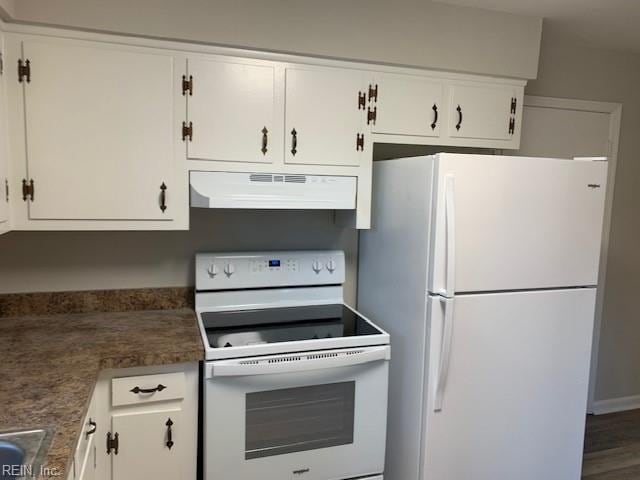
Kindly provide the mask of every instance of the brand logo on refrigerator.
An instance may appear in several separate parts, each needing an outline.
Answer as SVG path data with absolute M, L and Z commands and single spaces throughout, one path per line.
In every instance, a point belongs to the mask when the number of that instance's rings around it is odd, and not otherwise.
M 311 470 L 309 468 L 305 468 L 303 469 L 295 470 L 294 469 L 293 474 L 297 475 L 301 475 L 305 473 L 307 473 Z
M 589 185 L 588 183 L 588 187 L 592 189 L 601 188 L 601 185 L 599 184 L 590 183 Z

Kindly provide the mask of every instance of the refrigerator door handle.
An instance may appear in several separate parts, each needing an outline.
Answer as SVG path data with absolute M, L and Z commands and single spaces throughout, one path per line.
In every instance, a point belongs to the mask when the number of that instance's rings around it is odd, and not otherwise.
M 454 298 L 442 298 L 441 296 L 440 301 L 444 307 L 443 323 L 442 330 L 442 336 L 436 383 L 436 388 L 434 404 L 434 411 L 439 412 L 442 410 L 443 398 L 450 365 L 451 350 L 453 338 L 453 328 L 454 318 L 453 314 Z
M 444 177 L 445 185 L 445 213 L 446 235 L 446 260 L 445 275 L 446 275 L 445 290 L 441 293 L 446 297 L 453 297 L 455 290 L 455 248 L 456 244 L 455 223 L 455 177 L 449 174 Z

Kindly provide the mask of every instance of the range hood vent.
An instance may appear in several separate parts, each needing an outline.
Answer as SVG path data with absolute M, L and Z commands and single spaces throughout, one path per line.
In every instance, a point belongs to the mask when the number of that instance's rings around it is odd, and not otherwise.
M 306 175 L 291 175 L 269 174 L 256 173 L 252 174 L 251 173 L 249 178 L 250 182 L 256 182 L 279 183 L 306 183 L 307 179 Z
M 190 175 L 190 199 L 191 207 L 202 208 L 286 209 L 356 209 L 357 178 L 349 176 L 334 176 L 291 174 L 263 173 L 215 172 L 192 171 Z

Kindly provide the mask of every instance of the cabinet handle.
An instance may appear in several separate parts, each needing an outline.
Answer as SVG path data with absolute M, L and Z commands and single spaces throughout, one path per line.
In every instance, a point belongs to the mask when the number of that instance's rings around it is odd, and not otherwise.
M 137 386 L 131 389 L 130 392 L 137 394 L 141 393 L 146 394 L 158 392 L 160 392 L 168 387 L 161 384 L 158 384 L 155 388 L 151 388 L 145 389 L 146 388 L 141 388 Z
M 166 193 L 167 187 L 165 183 L 163 182 L 160 187 L 161 192 L 160 195 L 160 208 L 163 213 L 164 213 L 167 207 L 166 204 Z
M 431 126 L 432 130 L 435 130 L 438 120 L 438 109 L 436 104 L 434 102 L 432 109 L 434 112 L 434 118 L 433 123 L 429 126 Z
M 172 427 L 173 423 L 171 419 L 169 417 L 167 421 L 165 424 L 167 427 L 167 440 L 166 444 L 167 448 L 171 449 L 174 446 L 174 442 L 172 440 Z
M 458 113 L 458 122 L 456 125 L 456 130 L 460 130 L 463 119 L 463 115 L 461 106 L 459 104 L 456 109 L 456 110 Z
M 95 421 L 93 421 L 90 417 L 89 422 L 88 422 L 91 428 L 85 433 L 87 439 L 89 436 L 95 434 L 95 433 L 97 429 L 97 425 Z
M 266 127 L 266 126 L 261 130 L 262 136 L 262 146 L 261 150 L 264 156 L 266 154 L 268 150 L 267 145 L 268 147 L 268 131 Z
M 297 152 L 297 132 L 294 127 L 294 129 L 291 132 L 292 137 L 291 144 L 291 154 L 295 156 Z

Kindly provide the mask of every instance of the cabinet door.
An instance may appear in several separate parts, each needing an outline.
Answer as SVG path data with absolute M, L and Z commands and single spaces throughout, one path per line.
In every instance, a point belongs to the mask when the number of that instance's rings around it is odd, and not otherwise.
M 0 103 L 0 234 L 6 232 L 9 228 L 9 190 L 8 167 L 7 141 L 5 125 L 5 118 L 6 112 L 4 108 L 4 98 Z
M 112 432 L 119 434 L 119 446 L 117 456 L 112 452 L 112 480 L 138 480 L 146 478 L 152 479 L 156 478 L 177 479 L 189 478 L 190 465 L 186 465 L 186 460 L 182 433 L 187 431 L 182 422 L 182 411 L 178 409 L 168 409 L 164 410 L 112 415 Z M 169 441 L 173 442 L 169 448 Z
M 87 449 L 85 453 L 84 457 L 76 477 L 77 480 L 93 480 L 97 477 L 96 472 L 96 464 L 97 448 L 95 440 L 95 436 L 91 436 L 88 441 Z
M 7 125 L 7 113 L 5 95 L 5 76 L 0 74 L 0 234 L 7 231 L 9 222 L 9 199 L 8 148 Z M 0 36 L 0 48 L 3 48 L 4 43 L 4 39 Z
M 89 407 L 84 419 L 82 429 L 77 447 L 74 456 L 74 478 L 77 480 L 93 480 L 96 476 L 97 461 L 96 438 L 102 438 L 103 432 L 105 432 L 104 426 L 98 418 L 98 389 L 96 388 L 90 402 Z
M 443 102 L 443 84 L 435 80 L 417 76 L 388 74 L 377 77 L 377 101 L 371 103 L 370 109 L 375 108 L 375 121 L 372 126 L 372 133 L 389 134 L 434 137 L 440 136 L 440 126 L 444 109 Z
M 511 140 L 515 134 L 516 115 L 512 108 L 512 101 L 516 101 L 515 108 L 519 108 L 521 103 L 518 99 L 521 95 L 516 87 L 500 85 L 466 84 L 455 84 L 450 87 L 449 124 L 449 137 L 476 139 L 501 140 Z
M 86 220 L 171 220 L 174 210 L 171 205 L 171 191 L 178 187 L 174 178 L 174 87 L 174 57 L 156 51 L 85 42 L 48 42 L 28 41 L 23 43 L 23 58 L 30 61 L 31 71 L 30 82 L 23 82 L 26 135 L 27 167 L 29 179 L 34 181 L 34 197 L 29 206 L 29 219 Z M 167 210 L 161 210 L 162 183 L 166 186 Z
M 365 153 L 364 131 L 366 112 L 366 101 L 359 107 L 359 95 L 365 96 L 363 73 L 357 71 L 342 69 L 314 69 L 290 68 L 286 71 L 285 152 L 285 162 L 292 164 L 359 166 Z M 364 139 L 362 147 L 358 146 L 358 138 Z
M 188 96 L 188 117 L 193 126 L 192 140 L 188 144 L 188 158 L 195 159 L 241 162 L 273 162 L 276 142 L 281 138 L 281 131 L 274 126 L 274 84 L 275 68 L 272 64 L 256 65 L 229 61 L 188 59 L 188 74 L 192 80 L 192 93 Z

